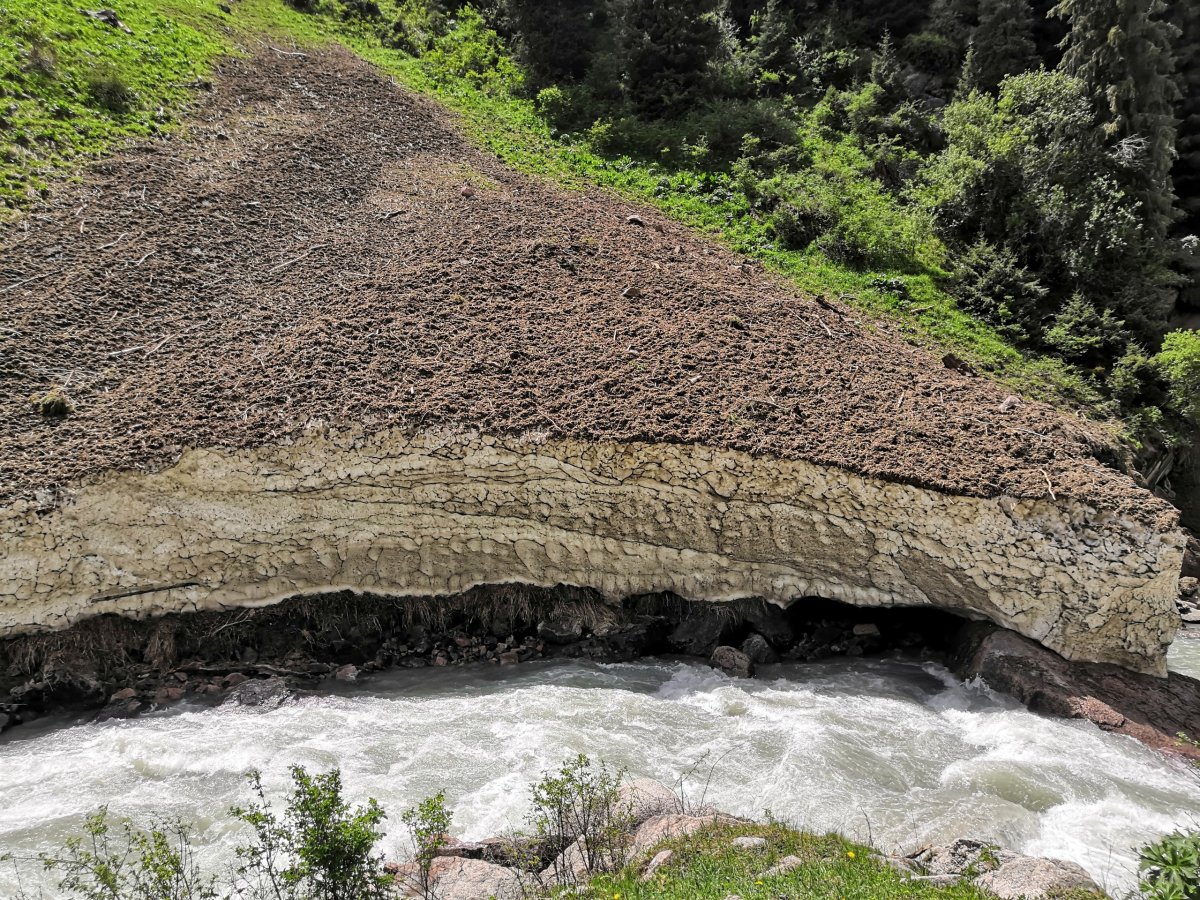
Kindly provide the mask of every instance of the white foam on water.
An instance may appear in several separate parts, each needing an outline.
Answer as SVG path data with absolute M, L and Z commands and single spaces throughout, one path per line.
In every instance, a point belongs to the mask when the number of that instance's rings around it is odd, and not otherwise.
M 803 827 L 840 830 L 890 849 L 969 835 L 989 838 L 1015 850 L 1075 860 L 1113 890 L 1129 889 L 1135 881 L 1135 847 L 1183 824 L 1200 805 L 1200 781 L 1131 740 L 1088 725 L 1039 717 L 977 685 L 963 684 L 937 665 L 890 661 L 766 667 L 759 679 L 741 682 L 694 663 L 648 662 L 602 666 L 584 663 L 390 673 L 336 694 L 309 696 L 275 710 L 187 708 L 137 719 L 32 732 L 0 742 L 0 848 L 27 855 L 57 848 L 99 804 L 143 822 L 160 813 L 195 822 L 201 859 L 215 870 L 230 858 L 239 829 L 224 812 L 246 798 L 242 773 L 258 767 L 271 794 L 282 799 L 288 788 L 287 766 L 340 767 L 351 800 L 375 796 L 392 815 L 383 848 L 390 857 L 405 855 L 398 813 L 443 787 L 455 813 L 455 831 L 470 840 L 519 826 L 528 810 L 528 791 L 539 775 L 578 751 L 670 784 L 689 769 L 683 785 L 689 799 L 706 801 L 734 813 L 758 817 L 765 811 Z M 13 892 L 12 872 L 0 868 L 0 897 Z

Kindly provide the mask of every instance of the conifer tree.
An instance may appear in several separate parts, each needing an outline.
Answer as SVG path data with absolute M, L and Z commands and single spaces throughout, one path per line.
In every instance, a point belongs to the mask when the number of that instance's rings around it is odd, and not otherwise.
M 967 98 L 970 94 L 981 90 L 981 86 L 974 45 L 972 41 L 968 46 L 963 62 L 955 94 L 955 99 Z
M 794 66 L 793 46 L 797 35 L 796 17 L 787 4 L 776 0 L 768 0 L 766 5 L 752 15 L 750 23 L 750 60 L 755 70 L 763 72 L 786 73 Z
M 1180 227 L 1186 233 L 1200 235 L 1200 3 L 1178 2 L 1175 6 L 1175 23 L 1181 32 L 1178 42 L 1178 73 L 1182 99 L 1177 116 L 1179 120 L 1177 146 L 1178 156 L 1174 170 L 1175 189 L 1185 218 Z
M 975 50 L 973 87 L 979 90 L 995 91 L 1004 77 L 1037 68 L 1038 60 L 1033 34 L 1032 17 L 1028 0 L 983 0 L 980 6 L 980 21 L 973 34 L 973 45 Z
M 1142 202 L 1149 236 L 1162 240 L 1175 216 L 1171 172 L 1175 156 L 1176 122 L 1173 109 L 1179 98 L 1172 45 L 1179 30 L 1161 17 L 1166 8 L 1162 0 L 1060 0 L 1052 13 L 1069 21 L 1069 32 L 1063 43 L 1062 70 L 1082 80 L 1097 100 L 1107 134 L 1119 158 L 1123 158 L 1132 173 L 1130 187 Z
M 871 81 L 882 88 L 889 98 L 894 99 L 898 98 L 902 92 L 902 73 L 890 32 L 885 31 L 872 57 L 870 73 Z
M 710 82 L 710 64 L 719 55 L 723 37 L 716 14 L 717 0 L 617 0 L 618 15 L 613 17 L 619 28 L 619 46 L 627 96 L 636 112 L 649 117 L 677 117 L 703 97 Z
M 600 0 L 557 0 L 553 4 L 538 0 L 504 0 L 503 9 L 519 59 L 524 64 L 534 88 L 562 80 L 577 80 L 586 72 L 599 34 L 604 23 L 604 3 Z

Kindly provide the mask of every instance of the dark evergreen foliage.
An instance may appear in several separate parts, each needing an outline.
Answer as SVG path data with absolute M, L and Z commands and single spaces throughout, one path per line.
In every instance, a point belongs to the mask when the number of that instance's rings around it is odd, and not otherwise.
M 1031 13 L 1028 0 L 981 0 L 979 23 L 972 34 L 975 54 L 974 88 L 981 90 L 996 90 L 1005 76 L 1018 74 L 1037 67 L 1039 62 L 1033 37 Z

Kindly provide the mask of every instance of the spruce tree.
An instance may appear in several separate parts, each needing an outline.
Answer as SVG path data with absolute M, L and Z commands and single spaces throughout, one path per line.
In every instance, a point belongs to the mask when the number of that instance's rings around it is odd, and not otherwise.
M 786 76 L 794 69 L 794 53 L 793 49 L 797 34 L 796 16 L 788 5 L 780 0 L 768 0 L 765 6 L 753 14 L 750 23 L 749 58 L 755 72 L 768 72 Z
M 587 71 L 598 36 L 604 23 L 604 3 L 600 0 L 559 0 L 551 4 L 538 0 L 503 0 L 503 11 L 518 56 L 530 77 L 532 87 L 537 88 L 558 81 L 579 79 Z
M 890 32 L 885 31 L 872 57 L 870 72 L 871 81 L 883 89 L 887 97 L 895 102 L 903 93 L 902 73 Z
M 1038 67 L 1038 58 L 1033 34 L 1032 17 L 1028 0 L 983 0 L 980 6 L 980 21 L 973 34 L 973 45 L 975 49 L 974 70 L 974 88 L 981 90 L 995 91 L 1005 76 L 1017 74 Z
M 1175 23 L 1181 31 L 1178 47 L 1178 72 L 1182 98 L 1177 117 L 1179 121 L 1177 146 L 1178 156 L 1174 169 L 1175 188 L 1185 218 L 1181 226 L 1185 233 L 1200 235 L 1200 4 L 1179 1 L 1175 6 Z
M 618 0 L 614 22 L 618 23 L 620 55 L 626 95 L 634 110 L 640 115 L 651 118 L 679 116 L 704 97 L 710 82 L 710 64 L 719 56 L 723 37 L 717 15 L 717 0 L 675 0 L 669 3 L 658 0 Z
M 1069 31 L 1063 42 L 1062 70 L 1082 80 L 1097 100 L 1105 131 L 1119 157 L 1124 159 L 1132 174 L 1130 187 L 1143 204 L 1149 236 L 1162 240 L 1175 216 L 1171 174 L 1175 153 L 1176 122 L 1173 109 L 1179 98 L 1172 45 L 1179 30 L 1161 17 L 1166 7 L 1162 0 L 1060 0 L 1052 13 L 1069 21 Z

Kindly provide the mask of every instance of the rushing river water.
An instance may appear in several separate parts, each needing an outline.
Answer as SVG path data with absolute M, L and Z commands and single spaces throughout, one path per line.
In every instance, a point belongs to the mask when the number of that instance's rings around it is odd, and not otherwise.
M 1113 891 L 1134 885 L 1134 846 L 1190 821 L 1200 807 L 1200 780 L 1130 739 L 1101 732 L 1089 724 L 1042 718 L 980 687 L 962 685 L 934 664 L 902 661 L 850 661 L 769 667 L 754 681 L 735 681 L 695 663 L 650 661 L 633 664 L 533 663 L 516 668 L 412 670 L 381 675 L 350 689 L 305 698 L 275 710 L 181 707 L 130 721 L 31 727 L 0 743 L 0 848 L 26 854 L 58 847 L 100 803 L 145 822 L 155 812 L 195 822 L 203 861 L 218 868 L 236 834 L 224 810 L 246 798 L 241 773 L 257 766 L 276 797 L 287 791 L 287 765 L 341 766 L 351 799 L 375 796 L 392 815 L 385 851 L 403 856 L 397 814 L 418 799 L 444 787 L 453 806 L 457 833 L 477 839 L 521 824 L 530 785 L 540 773 L 579 751 L 669 783 L 699 760 L 699 782 L 713 769 L 707 800 L 731 812 L 757 817 L 764 811 L 802 826 L 868 836 L 886 848 L 969 835 L 986 836 L 1016 850 L 1076 860 Z M 1172 665 L 1200 675 L 1200 640 L 1178 645 Z M 0 897 L 14 893 L 11 868 L 0 869 Z

